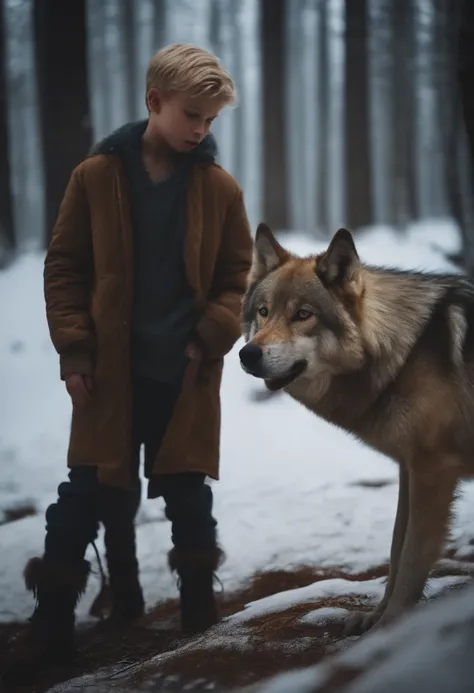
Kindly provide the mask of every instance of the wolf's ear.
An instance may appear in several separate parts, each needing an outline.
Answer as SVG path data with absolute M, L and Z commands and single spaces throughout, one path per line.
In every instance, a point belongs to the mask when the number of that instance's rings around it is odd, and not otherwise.
M 248 284 L 250 285 L 254 282 L 260 280 L 270 272 L 282 264 L 289 258 L 289 254 L 277 241 L 268 225 L 264 223 L 260 223 L 256 231 L 254 246 L 252 266 L 248 278 Z
M 335 234 L 326 252 L 318 258 L 316 268 L 316 273 L 325 286 L 335 285 L 339 285 L 347 288 L 351 287 L 353 292 L 357 293 L 359 282 L 359 275 L 361 263 L 351 234 L 348 230 L 341 228 Z

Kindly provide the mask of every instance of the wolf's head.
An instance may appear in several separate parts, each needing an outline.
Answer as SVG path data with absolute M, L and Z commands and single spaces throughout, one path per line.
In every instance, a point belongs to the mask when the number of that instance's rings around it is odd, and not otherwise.
M 242 317 L 244 337 L 247 343 L 240 351 L 241 365 L 246 372 L 264 380 L 271 391 L 281 389 L 303 374 L 311 378 L 324 373 L 330 374 L 347 373 L 360 368 L 365 358 L 361 328 L 364 287 L 362 267 L 351 234 L 346 229 L 340 229 L 335 235 L 327 250 L 323 254 L 302 258 L 291 254 L 279 244 L 268 226 L 260 224 L 256 232 L 253 263 L 248 279 L 248 288 L 243 301 Z

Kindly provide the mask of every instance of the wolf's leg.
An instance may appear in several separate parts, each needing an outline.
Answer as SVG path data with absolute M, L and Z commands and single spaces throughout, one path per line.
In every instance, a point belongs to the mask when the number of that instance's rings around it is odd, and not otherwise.
M 407 470 L 404 465 L 399 464 L 399 488 L 397 508 L 391 546 L 389 574 L 384 593 L 383 598 L 374 610 L 370 612 L 355 612 L 350 615 L 346 622 L 344 631 L 346 636 L 358 635 L 368 630 L 377 622 L 384 612 L 394 588 L 402 549 L 407 528 L 409 509 L 409 479 Z
M 420 473 L 409 469 L 409 514 L 406 534 L 399 562 L 394 588 L 379 624 L 392 621 L 408 608 L 415 605 L 421 597 L 432 566 L 439 557 L 446 537 L 450 516 L 450 512 L 458 479 L 449 461 L 443 469 L 443 459 L 439 465 L 427 465 Z
M 389 598 L 384 611 L 375 622 L 379 627 L 393 621 L 409 608 L 415 605 L 421 597 L 431 568 L 439 556 L 446 536 L 454 494 L 458 479 L 451 465 L 446 470 L 432 462 L 431 467 L 427 465 L 421 472 L 408 471 L 409 479 L 409 505 L 407 529 L 400 556 L 392 593 Z M 370 629 L 374 622 L 372 614 L 360 625 Z

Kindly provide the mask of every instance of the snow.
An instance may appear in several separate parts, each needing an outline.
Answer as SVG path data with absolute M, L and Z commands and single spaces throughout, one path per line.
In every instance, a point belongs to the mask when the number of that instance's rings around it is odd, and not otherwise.
M 384 578 L 378 578 L 366 581 L 351 581 L 344 579 L 337 578 L 319 581 L 302 588 L 281 592 L 248 604 L 244 610 L 229 617 L 231 621 L 238 623 L 251 620 L 275 612 L 279 612 L 297 605 L 309 602 L 315 602 L 325 599 L 342 595 L 362 597 L 368 604 L 378 602 L 383 595 L 384 585 Z
M 467 693 L 471 691 L 474 672 L 472 653 L 472 626 L 474 615 L 473 587 L 447 596 L 422 608 L 418 608 L 390 628 L 371 633 L 337 656 L 324 660 L 321 664 L 270 678 L 265 682 L 243 689 L 239 693 L 316 693 L 320 690 L 325 691 L 339 689 L 353 693 L 401 693 L 411 693 L 420 690 L 432 693 Z M 353 672 L 361 674 L 351 683 Z
M 314 693 L 316 686 L 324 682 L 324 677 L 321 671 L 314 668 L 310 668 L 299 671 L 281 674 L 273 678 L 264 684 L 257 687 L 252 687 L 241 692 L 244 693 L 290 693 Z
M 350 572 L 362 571 L 387 561 L 397 498 L 397 468 L 391 461 L 314 416 L 282 393 L 259 402 L 263 389 L 259 383 L 243 373 L 237 360 L 240 341 L 226 359 L 222 390 L 221 482 L 213 484 L 220 539 L 228 557 L 219 575 L 227 592 L 242 584 L 258 570 L 307 564 L 319 567 L 336 565 Z M 24 589 L 20 575 L 27 558 L 41 553 L 44 535 L 44 509 L 55 499 L 57 486 L 67 474 L 65 461 L 70 421 L 70 404 L 59 374 L 57 355 L 51 345 L 45 319 L 42 282 L 43 255 L 23 255 L 13 266 L 0 273 L 0 415 L 0 522 L 2 510 L 30 501 L 38 508 L 40 514 L 0 527 L 1 547 L 8 559 L 0 564 L 0 620 L 23 619 L 30 615 L 34 602 Z M 361 258 L 369 263 L 441 271 L 455 271 L 440 253 L 458 251 L 457 230 L 447 221 L 412 226 L 407 234 L 399 235 L 387 228 L 367 229 L 356 240 Z M 167 568 L 166 555 L 171 545 L 169 523 L 164 519 L 162 501 L 144 499 L 139 517 L 138 547 L 147 606 L 177 595 L 176 583 Z M 474 527 L 474 493 L 472 484 L 465 484 L 463 495 L 458 502 L 453 537 L 462 558 Z M 332 593 L 373 589 L 373 596 L 380 595 L 380 583 L 326 581 L 291 596 L 279 595 L 278 609 L 287 600 L 313 598 L 319 589 Z M 281 242 L 297 253 L 319 252 L 328 245 L 297 234 L 281 234 Z M 92 575 L 85 599 L 80 603 L 78 615 L 83 620 L 99 586 L 98 575 Z M 380 488 L 361 487 L 357 482 L 377 479 L 388 483 Z M 250 605 L 240 619 L 261 608 L 274 608 L 269 600 L 262 606 Z M 93 550 L 89 556 L 97 570 Z
M 300 623 L 315 626 L 324 626 L 331 622 L 338 621 L 343 621 L 350 612 L 348 609 L 337 607 L 322 607 L 309 612 L 300 619 Z
M 337 578 L 318 581 L 306 587 L 281 592 L 248 604 L 245 609 L 229 617 L 228 620 L 234 623 L 241 623 L 275 612 L 279 612 L 297 605 L 340 596 L 351 597 L 360 597 L 359 602 L 363 601 L 369 605 L 378 603 L 384 594 L 385 578 L 376 578 L 371 580 L 357 581 Z M 466 579 L 464 576 L 447 576 L 431 579 L 426 590 L 427 597 L 432 597 L 447 588 L 460 583 L 464 583 Z M 331 613 L 335 609 L 328 609 L 327 612 Z

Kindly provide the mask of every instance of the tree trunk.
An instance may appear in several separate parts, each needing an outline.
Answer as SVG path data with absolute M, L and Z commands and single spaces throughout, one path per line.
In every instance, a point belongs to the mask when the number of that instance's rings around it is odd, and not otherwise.
M 0 269 L 4 264 L 14 246 L 14 238 L 10 181 L 10 170 L 8 153 L 7 132 L 7 114 L 6 91 L 5 60 L 4 41 L 3 42 L 4 30 L 3 3 L 0 1 L 0 151 L 3 153 L 0 157 Z
M 393 24 L 394 30 L 393 41 L 394 109 L 395 120 L 394 141 L 394 172 L 393 205 L 396 225 L 403 230 L 416 215 L 416 203 L 415 170 L 413 134 L 414 117 L 413 80 L 412 76 L 413 56 L 413 13 L 412 0 L 393 0 Z
M 12 209 L 16 248 L 20 252 L 36 251 L 44 247 L 45 240 L 44 167 L 40 127 L 40 116 L 37 74 L 37 59 L 35 54 L 34 19 L 34 7 L 33 0 L 10 0 L 4 3 L 2 46 L 5 54 L 5 74 L 7 101 L 7 148 L 10 166 L 10 174 Z
M 368 74 L 367 29 L 368 13 L 367 0 L 346 0 L 346 106 L 345 110 L 347 191 L 347 224 L 353 229 L 369 225 L 373 218 L 371 194 L 371 181 L 369 115 Z
M 327 196 L 328 232 L 330 236 L 340 227 L 347 224 L 346 207 L 346 178 L 345 171 L 346 165 L 345 118 L 346 108 L 345 103 L 346 83 L 345 64 L 345 9 L 343 0 L 326 0 L 327 65 L 328 85 L 327 95 L 328 105 L 327 132 L 328 154 L 326 161 L 328 183 Z
M 45 170 L 46 230 L 47 241 L 55 221 L 64 191 L 73 168 L 87 155 L 91 142 L 91 131 L 86 64 L 85 0 L 45 0 L 35 4 L 35 24 L 37 71 L 39 83 L 39 93 L 42 146 Z
M 395 81 L 393 75 L 394 30 L 393 25 L 393 0 L 368 0 L 368 61 L 369 83 L 368 91 L 369 109 L 371 183 L 371 199 L 373 214 L 372 222 L 378 225 L 395 225 L 394 195 L 395 181 L 394 163 L 395 125 Z
M 285 47 L 284 42 L 284 0 L 263 0 L 261 30 L 263 74 L 263 142 L 264 149 L 263 198 L 263 216 L 267 223 L 275 229 L 288 228 L 287 202 L 286 157 L 284 137 L 282 135 L 285 129 L 284 114 L 284 101 L 285 97 L 283 80 Z
M 460 92 L 461 112 L 467 136 L 470 170 L 474 170 L 474 3 L 470 0 L 461 0 L 458 38 L 459 42 L 457 74 Z M 469 223 L 463 223 L 465 268 L 470 274 L 474 274 L 474 227 L 471 218 Z M 473 187 L 472 175 L 469 175 L 469 190 L 472 201 Z M 462 211 L 457 214 L 462 217 Z

